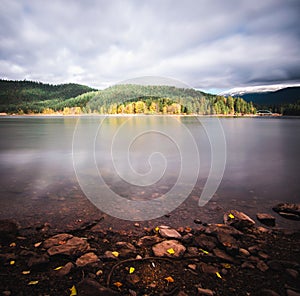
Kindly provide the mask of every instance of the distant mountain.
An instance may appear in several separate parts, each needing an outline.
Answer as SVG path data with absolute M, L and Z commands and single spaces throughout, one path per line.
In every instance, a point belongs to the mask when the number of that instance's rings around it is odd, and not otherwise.
M 267 87 L 247 88 L 244 89 L 240 88 L 233 89 L 221 94 L 226 96 L 230 95 L 234 97 L 241 97 L 245 100 L 249 102 L 251 101 L 255 104 L 260 105 L 278 105 L 297 102 L 300 98 L 300 86 L 293 87 L 288 87 L 277 90 L 274 86 L 273 90 Z

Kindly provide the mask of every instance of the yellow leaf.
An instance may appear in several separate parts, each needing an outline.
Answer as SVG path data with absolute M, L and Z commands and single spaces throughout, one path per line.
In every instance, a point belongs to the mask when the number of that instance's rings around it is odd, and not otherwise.
M 117 257 L 119 256 L 119 252 L 115 251 L 114 251 L 110 253 L 112 253 L 112 256 L 113 254 L 116 258 Z
M 123 285 L 121 282 L 115 282 L 114 285 L 119 288 Z
M 219 272 L 216 272 L 217 277 L 222 279 L 222 277 Z
M 30 270 L 26 271 L 21 271 L 23 272 L 21 273 L 25 275 L 30 274 Z
M 159 227 L 155 227 L 154 231 L 155 229 L 155 232 L 157 232 L 159 231 Z
M 14 259 L 13 261 L 12 259 L 10 262 L 10 265 L 14 265 L 15 263 Z
M 39 247 L 42 243 L 43 242 L 38 242 L 34 244 L 35 249 L 36 248 Z
M 135 270 L 135 268 L 134 267 L 130 267 L 129 272 L 131 275 Z
M 166 251 L 170 254 L 171 254 L 171 255 L 175 253 L 174 249 L 172 248 L 171 248 Z
M 13 242 L 8 246 L 12 247 L 16 247 L 16 243 L 14 242 Z
M 170 276 L 166 277 L 165 280 L 167 280 L 169 283 L 173 283 L 174 281 L 174 279 Z
M 71 293 L 70 292 L 70 296 L 76 296 L 77 295 L 77 291 L 75 286 L 74 285 L 69 289 Z
M 39 281 L 35 280 L 37 281 L 31 281 L 27 284 L 30 285 L 34 285 L 38 284 Z
M 234 219 L 235 217 L 231 212 L 228 216 L 229 218 Z
M 53 270 L 57 270 L 56 271 L 61 269 L 62 268 L 64 267 L 62 266 L 58 266 L 60 267 L 57 267 Z
M 223 263 L 225 264 L 222 264 L 224 268 L 228 269 L 231 268 L 231 265 L 227 263 Z
M 209 254 L 209 252 L 203 249 L 199 248 L 199 250 L 203 252 L 205 254 Z

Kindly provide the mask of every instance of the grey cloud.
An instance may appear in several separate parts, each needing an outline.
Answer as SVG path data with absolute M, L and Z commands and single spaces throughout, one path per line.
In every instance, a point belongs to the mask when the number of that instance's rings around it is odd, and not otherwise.
M 12 79 L 32 79 L 55 83 L 71 81 L 101 87 L 134 77 L 152 75 L 174 77 L 198 88 L 229 88 L 242 85 L 300 81 L 299 32 L 300 24 L 298 0 L 233 1 L 219 1 L 215 0 L 161 1 L 156 0 L 148 1 L 62 1 L 58 0 L 48 1 L 29 0 L 25 2 L 16 0 L 7 1 L 3 0 L 0 4 L 0 77 Z

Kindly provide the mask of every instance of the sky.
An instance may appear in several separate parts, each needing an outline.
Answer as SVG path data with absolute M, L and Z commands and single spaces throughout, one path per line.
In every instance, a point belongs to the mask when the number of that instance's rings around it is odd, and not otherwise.
M 75 82 L 98 88 L 103 88 L 134 77 L 155 76 L 173 78 L 195 88 L 216 93 L 231 88 L 257 85 L 284 84 L 300 84 L 300 0 L 292 0 L 146 0 L 80 0 L 76 1 L 62 0 L 41 1 L 37 0 L 0 0 L 0 78 L 18 80 L 24 79 L 56 84 L 70 82 Z

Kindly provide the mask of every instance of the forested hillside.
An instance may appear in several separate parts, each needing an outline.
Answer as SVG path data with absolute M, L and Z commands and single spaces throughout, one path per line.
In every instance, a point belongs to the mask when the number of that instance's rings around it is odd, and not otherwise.
M 91 89 L 85 86 L 74 84 L 53 85 L 24 81 L 19 82 L 2 80 L 0 83 L 0 112 L 15 113 L 22 114 L 39 113 L 52 114 L 58 112 L 66 115 L 71 114 L 93 113 L 108 114 L 198 114 L 206 115 L 217 114 L 231 115 L 238 114 L 254 114 L 256 111 L 251 102 L 248 103 L 244 100 L 240 98 L 225 97 L 208 94 L 191 88 L 187 89 L 170 86 L 147 86 L 127 84 L 121 85 L 116 85 L 100 91 L 90 91 Z
M 93 90 L 92 88 L 82 85 L 70 83 L 57 85 L 45 84 L 40 82 L 26 81 L 20 81 L 0 80 L 0 112 L 14 113 L 22 111 L 29 114 L 30 112 L 37 113 L 42 112 L 45 108 L 49 108 L 60 105 L 63 107 L 64 101 L 72 97 L 74 97 Z

